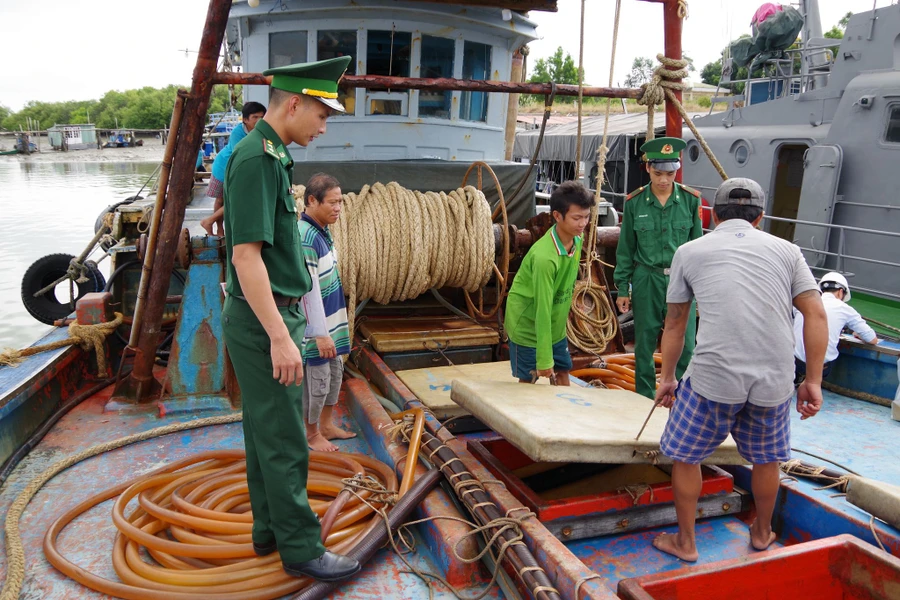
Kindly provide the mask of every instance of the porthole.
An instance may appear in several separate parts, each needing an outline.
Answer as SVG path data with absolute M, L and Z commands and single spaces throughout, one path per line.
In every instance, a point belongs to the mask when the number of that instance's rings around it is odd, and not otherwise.
M 752 153 L 752 147 L 748 141 L 744 140 L 738 140 L 733 143 L 730 150 L 733 155 L 736 165 L 741 167 L 745 165 L 749 162 L 750 156 Z
M 691 163 L 695 163 L 699 160 L 700 156 L 701 148 L 698 142 L 691 140 L 688 144 L 687 148 L 687 152 L 688 158 Z

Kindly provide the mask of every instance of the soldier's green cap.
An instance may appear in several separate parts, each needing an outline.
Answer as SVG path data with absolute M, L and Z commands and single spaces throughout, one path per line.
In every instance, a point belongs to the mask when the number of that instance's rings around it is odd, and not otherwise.
M 308 95 L 317 99 L 336 111 L 344 112 L 344 108 L 338 101 L 338 84 L 352 59 L 349 55 L 315 62 L 301 63 L 268 69 L 264 71 L 263 75 L 272 76 L 271 87 L 299 94 Z
M 639 148 L 644 154 L 644 160 L 655 168 L 662 171 L 677 171 L 680 167 L 680 152 L 686 147 L 687 143 L 683 139 L 672 137 L 661 137 L 646 142 Z

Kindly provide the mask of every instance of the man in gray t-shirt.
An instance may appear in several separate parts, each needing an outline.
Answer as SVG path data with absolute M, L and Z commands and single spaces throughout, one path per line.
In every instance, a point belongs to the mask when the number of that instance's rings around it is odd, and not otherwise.
M 756 229 L 765 207 L 765 195 L 758 183 L 742 177 L 725 181 L 716 191 L 713 214 L 716 230 L 679 248 L 673 258 L 667 295 L 668 310 L 662 342 L 662 374 L 655 400 L 671 410 L 661 442 L 661 452 L 674 460 L 672 478 L 679 529 L 677 534 L 662 534 L 652 542 L 656 548 L 690 562 L 698 559 L 694 533 L 695 514 L 701 486 L 700 465 L 731 433 L 743 458 L 753 464 L 752 489 L 758 517 L 750 527 L 751 545 L 764 551 L 776 538 L 770 527 L 779 484 L 779 462 L 790 459 L 790 402 L 794 379 L 792 305 L 804 315 L 803 337 L 807 351 L 808 378 L 798 390 L 797 409 L 804 419 L 815 415 L 822 406 L 821 379 L 828 334 L 827 321 L 817 284 L 797 246 Z M 682 350 L 691 301 L 696 300 L 700 319 L 694 356 L 681 381 L 676 383 L 675 367 Z

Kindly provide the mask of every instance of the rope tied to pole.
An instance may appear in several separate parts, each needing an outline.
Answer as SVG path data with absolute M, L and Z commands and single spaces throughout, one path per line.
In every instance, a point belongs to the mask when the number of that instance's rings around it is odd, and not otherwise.
M 672 59 L 658 53 L 657 58 L 661 64 L 655 70 L 651 81 L 641 86 L 642 95 L 637 101 L 638 105 L 646 106 L 648 116 L 646 140 L 651 141 L 655 136 L 654 107 L 667 100 L 676 108 L 683 121 L 688 127 L 723 181 L 729 178 L 726 172 L 694 124 L 675 94 L 675 91 L 684 91 L 685 85 L 680 81 L 688 76 L 687 61 L 682 59 Z
M 601 189 L 605 179 L 605 164 L 608 152 L 607 143 L 611 103 L 611 99 L 607 98 L 604 122 L 604 132 L 598 152 L 598 176 L 594 200 L 584 244 L 584 259 L 580 269 L 582 277 L 576 283 L 573 293 L 572 306 L 567 323 L 567 337 L 576 347 L 591 354 L 598 355 L 605 351 L 611 341 L 615 338 L 618 327 L 618 321 L 607 297 L 606 289 L 594 283 L 592 276 L 592 265 L 596 262 L 601 262 L 596 250 L 596 233 L 599 215 L 598 205 L 601 199 Z M 616 7 L 609 77 L 609 86 L 612 87 L 618 31 L 620 16 L 621 0 L 617 0 Z M 576 164 L 580 164 L 580 136 L 579 138 L 579 155 L 575 156 Z
M 103 346 L 105 339 L 114 332 L 123 321 L 123 314 L 116 312 L 114 321 L 89 325 L 81 325 L 76 322 L 70 324 L 68 330 L 69 338 L 45 344 L 33 346 L 19 350 L 8 348 L 0 354 L 0 366 L 6 366 L 15 367 L 28 357 L 43 352 L 57 349 L 72 345 L 78 345 L 85 351 L 95 350 L 97 362 L 98 373 L 102 378 L 107 372 L 106 356 Z

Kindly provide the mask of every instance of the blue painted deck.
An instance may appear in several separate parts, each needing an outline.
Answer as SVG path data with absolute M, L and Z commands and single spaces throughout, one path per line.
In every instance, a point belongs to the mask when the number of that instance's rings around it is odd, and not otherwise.
M 688 563 L 654 549 L 651 544 L 654 537 L 664 532 L 674 533 L 676 526 L 664 527 L 616 536 L 611 536 L 567 543 L 567 547 L 590 568 L 601 576 L 605 585 L 615 592 L 618 580 L 683 568 L 692 564 L 703 565 L 723 560 L 742 557 L 755 553 L 750 546 L 748 525 L 734 515 L 698 521 L 696 529 L 696 538 L 700 559 L 695 563 Z M 773 547 L 782 545 L 778 542 Z
M 838 462 L 866 477 L 900 485 L 900 464 L 895 451 L 900 434 L 900 422 L 891 420 L 889 408 L 852 399 L 825 390 L 823 408 L 817 416 L 803 422 L 795 411 L 792 423 L 792 446 Z M 869 529 L 869 515 L 849 503 L 833 489 L 820 490 L 821 484 L 802 481 L 786 482 L 776 511 L 775 528 L 780 534 L 775 547 L 843 533 L 851 533 L 873 544 L 877 544 Z M 661 532 L 674 532 L 677 528 L 671 526 L 628 534 L 566 543 L 567 547 L 590 568 L 602 576 L 605 585 L 615 592 L 617 582 L 622 579 L 683 568 L 689 564 L 652 549 L 651 540 Z M 749 544 L 748 524 L 734 515 L 698 521 L 696 533 L 700 556 L 699 565 L 756 554 Z M 876 520 L 875 526 L 881 539 L 895 555 L 900 554 L 900 531 Z M 736 485 L 750 490 L 749 467 L 734 468 Z M 808 463 L 835 468 L 821 460 L 795 452 L 793 456 Z
M 42 548 L 43 537 L 51 523 L 66 509 L 101 490 L 192 454 L 209 450 L 243 448 L 241 423 L 178 433 L 136 444 L 86 460 L 54 478 L 33 499 L 20 524 L 26 555 L 27 580 L 21 597 L 48 600 L 108 597 L 87 589 L 59 573 L 45 560 Z M 103 406 L 110 393 L 109 388 L 78 407 L 63 418 L 12 475 L 0 493 L 0 514 L 5 514 L 14 499 L 33 477 L 57 460 L 97 443 L 187 419 L 172 416 L 157 418 L 155 412 L 144 415 L 103 413 Z M 66 528 L 59 540 L 61 551 L 79 565 L 105 578 L 117 580 L 110 561 L 115 531 L 111 518 L 112 500 L 91 510 Z M 408 569 L 393 552 L 382 548 L 360 574 L 328 597 L 334 598 L 361 599 L 428 598 L 428 589 L 417 576 L 400 572 Z M 428 554 L 426 544 L 419 541 L 415 554 L 407 557 L 421 570 L 439 573 L 435 560 Z M 336 441 L 343 451 L 373 454 L 361 436 L 352 439 Z M 342 405 L 336 411 L 345 427 L 361 431 Z M 454 596 L 440 584 L 435 584 L 435 598 L 448 599 Z M 0 552 L 0 578 L 6 575 L 6 555 Z M 488 599 L 503 598 L 496 588 L 487 595 Z M 464 591 L 468 596 L 480 592 L 482 588 L 474 587 Z M 0 544 L 5 545 L 5 537 L 0 530 Z

